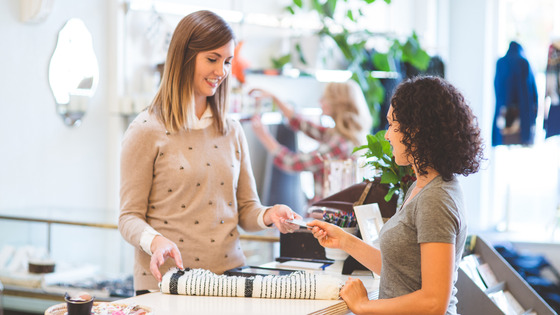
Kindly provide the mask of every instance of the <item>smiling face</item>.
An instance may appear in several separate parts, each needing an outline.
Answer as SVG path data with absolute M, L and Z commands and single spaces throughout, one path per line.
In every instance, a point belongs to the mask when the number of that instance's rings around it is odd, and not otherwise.
M 206 98 L 215 94 L 219 86 L 231 71 L 231 63 L 234 52 L 234 41 L 232 40 L 220 48 L 208 51 L 203 51 L 197 54 L 194 75 L 194 80 L 193 84 L 195 103 L 198 104 L 206 104 Z
M 412 164 L 409 160 L 405 145 L 402 142 L 403 135 L 399 129 L 399 123 L 393 119 L 393 108 L 391 105 L 387 114 L 388 128 L 385 135 L 385 139 L 389 141 L 392 147 L 392 151 L 395 158 L 395 162 L 399 165 L 404 166 Z

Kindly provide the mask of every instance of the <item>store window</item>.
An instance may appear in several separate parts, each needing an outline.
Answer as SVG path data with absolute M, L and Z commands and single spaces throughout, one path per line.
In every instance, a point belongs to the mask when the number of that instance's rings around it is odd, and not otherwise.
M 534 133 L 534 144 L 525 146 L 520 145 L 496 146 L 492 153 L 494 174 L 493 179 L 493 221 L 496 231 L 513 233 L 520 236 L 523 240 L 546 241 L 560 241 L 560 136 L 545 138 L 544 119 L 550 107 L 550 98 L 546 97 L 546 71 L 549 47 L 553 41 L 560 41 L 560 21 L 557 17 L 560 13 L 560 2 L 552 0 L 541 0 L 528 2 L 521 0 L 500 0 L 498 11 L 498 55 L 496 59 L 505 55 L 511 41 L 516 41 L 522 46 L 533 71 L 538 93 L 538 110 Z

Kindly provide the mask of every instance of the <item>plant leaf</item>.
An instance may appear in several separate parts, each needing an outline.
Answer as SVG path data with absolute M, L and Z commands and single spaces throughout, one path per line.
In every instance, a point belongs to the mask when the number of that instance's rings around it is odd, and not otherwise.
M 384 171 L 381 177 L 381 183 L 387 183 L 387 184 L 391 183 L 395 184 L 396 182 L 397 184 L 400 179 L 396 174 L 390 171 Z
M 377 140 L 373 135 L 369 134 L 367 136 L 367 148 L 369 149 Z M 374 155 L 370 152 L 372 151 L 370 150 L 366 153 L 369 153 L 370 155 Z
M 291 54 L 287 54 L 276 59 L 277 58 L 271 58 L 271 61 L 274 69 L 281 69 L 286 64 L 290 62 L 291 60 Z
M 419 70 L 425 71 L 429 67 L 430 56 L 421 48 L 419 43 L 417 34 L 414 32 L 407 40 L 405 44 L 401 46 L 402 55 L 401 56 L 401 61 L 409 63 Z
M 333 35 L 330 35 L 336 43 L 339 48 L 342 52 L 347 60 L 352 60 L 353 58 L 352 52 L 350 46 L 347 41 L 347 33 L 344 32 Z
M 361 145 L 363 146 L 355 147 L 352 152 L 353 153 L 354 153 L 361 150 L 366 149 L 369 147 L 366 145 Z
M 384 53 L 375 53 L 372 58 L 372 61 L 375 67 L 380 71 L 392 71 L 391 64 L 390 66 L 389 58 L 388 54 Z
M 336 10 L 336 5 L 338 0 L 327 0 L 323 5 L 324 14 L 330 18 L 333 19 L 335 10 Z
M 347 10 L 347 14 L 346 15 L 351 21 L 356 22 L 356 21 L 353 14 L 352 10 Z
M 382 143 L 382 147 L 384 154 L 385 154 L 389 157 L 392 158 L 393 155 L 392 152 L 391 144 L 387 141 L 385 141 Z
M 307 62 L 303 53 L 300 43 L 299 42 L 295 44 L 295 48 L 298 54 L 298 57 L 300 61 L 301 62 L 305 65 L 307 65 Z
M 369 144 L 369 148 L 373 156 L 378 157 L 376 158 L 381 158 L 383 153 L 381 144 L 378 142 L 373 142 L 370 146 Z
M 375 78 L 368 75 L 367 80 L 369 88 L 368 91 L 369 96 L 369 100 L 376 104 L 378 104 L 382 103 L 385 97 L 385 89 L 378 78 Z
M 385 135 L 386 131 L 384 130 L 379 130 L 374 136 L 377 140 L 377 141 L 381 142 L 386 141 L 388 140 L 385 140 Z
M 323 7 L 319 0 L 312 0 L 312 6 L 321 16 L 325 16 L 326 15 L 324 11 Z
M 293 4 L 294 4 L 300 8 L 303 8 L 303 1 L 301 0 L 293 0 Z
M 398 189 L 398 187 L 392 187 L 392 189 L 391 187 L 386 195 L 385 194 L 384 200 L 387 202 L 389 202 L 392 198 L 394 194 Z
M 431 57 L 423 50 L 419 49 L 416 54 L 412 56 L 409 60 L 410 64 L 411 64 L 416 68 L 423 71 L 427 70 L 430 60 Z

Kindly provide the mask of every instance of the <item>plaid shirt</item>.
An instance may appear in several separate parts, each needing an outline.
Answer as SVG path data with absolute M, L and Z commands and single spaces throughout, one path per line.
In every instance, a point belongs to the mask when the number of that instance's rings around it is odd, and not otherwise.
M 274 154 L 274 164 L 279 168 L 288 172 L 295 172 L 308 171 L 312 172 L 314 180 L 314 189 L 315 195 L 310 204 L 324 198 L 323 194 L 324 162 L 325 158 L 334 160 L 351 158 L 354 145 L 351 141 L 336 133 L 333 128 L 328 128 L 315 124 L 295 115 L 289 122 L 290 127 L 295 131 L 301 131 L 311 138 L 318 141 L 320 143 L 317 149 L 307 153 L 301 152 L 293 152 L 284 146 L 281 146 Z

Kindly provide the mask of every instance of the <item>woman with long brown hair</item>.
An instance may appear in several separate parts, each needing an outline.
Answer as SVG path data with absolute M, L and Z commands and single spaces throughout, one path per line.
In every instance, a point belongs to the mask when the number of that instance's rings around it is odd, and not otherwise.
M 179 22 L 171 40 L 160 88 L 149 108 L 139 114 L 126 131 L 122 144 L 119 230 L 126 241 L 135 247 L 134 285 L 138 294 L 157 289 L 162 273 L 173 267 L 203 268 L 219 274 L 229 269 L 244 265 L 246 259 L 240 246 L 238 225 L 246 231 L 256 231 L 274 224 L 282 233 L 291 232 L 294 226 L 284 220 L 300 217 L 285 205 L 263 206 L 258 197 L 251 167 L 247 142 L 240 123 L 227 118 L 228 78 L 235 47 L 234 35 L 229 25 L 217 15 L 209 11 L 199 11 L 188 15 Z

